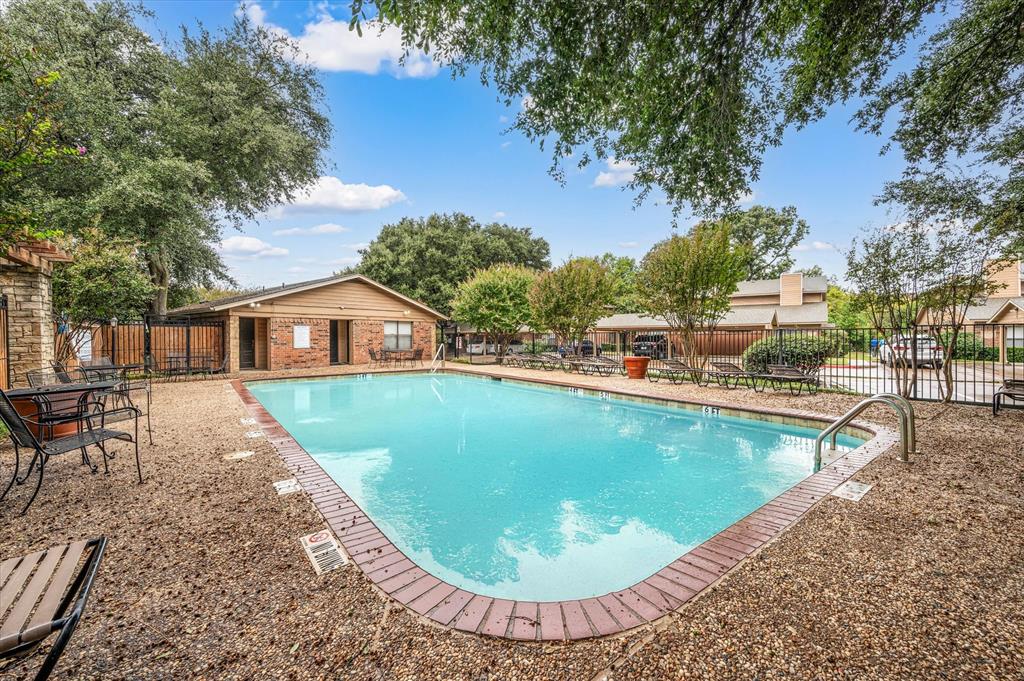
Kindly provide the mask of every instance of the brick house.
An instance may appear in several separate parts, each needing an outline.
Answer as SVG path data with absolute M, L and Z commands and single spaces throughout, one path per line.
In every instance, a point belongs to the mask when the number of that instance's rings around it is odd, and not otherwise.
M 435 310 L 362 275 L 346 274 L 259 290 L 226 298 L 189 305 L 168 312 L 170 318 L 217 319 L 224 321 L 226 332 L 225 347 L 229 371 L 252 369 L 272 370 L 322 367 L 339 364 L 361 364 L 369 362 L 369 350 L 423 350 L 424 358 L 429 360 L 435 348 L 435 333 L 437 322 L 446 318 Z
M 6 308 L 1 315 L 6 323 L 0 329 L 0 388 L 16 387 L 27 384 L 25 376 L 27 371 L 49 367 L 54 357 L 54 331 L 51 280 L 53 262 L 70 262 L 71 256 L 47 240 L 16 243 L 0 256 L 0 291 L 6 299 Z

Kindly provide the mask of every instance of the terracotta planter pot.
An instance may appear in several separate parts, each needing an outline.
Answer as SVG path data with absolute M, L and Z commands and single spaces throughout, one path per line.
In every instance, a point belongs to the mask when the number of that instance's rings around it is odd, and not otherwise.
M 630 356 L 625 356 L 623 361 L 627 371 L 628 378 L 633 379 L 645 379 L 650 357 Z

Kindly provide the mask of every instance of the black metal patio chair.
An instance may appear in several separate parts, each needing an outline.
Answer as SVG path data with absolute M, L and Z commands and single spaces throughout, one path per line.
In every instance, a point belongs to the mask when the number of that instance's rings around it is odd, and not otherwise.
M 45 466 L 50 457 L 78 450 L 82 455 L 82 461 L 94 473 L 98 473 L 98 466 L 89 459 L 87 447 L 95 445 L 102 454 L 105 473 L 109 473 L 108 463 L 115 455 L 107 452 L 105 443 L 111 440 L 127 441 L 134 444 L 139 484 L 143 481 L 138 444 L 138 418 L 142 413 L 131 405 L 108 410 L 102 401 L 91 399 L 88 393 L 82 395 L 78 402 L 78 411 L 75 419 L 65 418 L 63 424 L 76 423 L 78 431 L 74 434 L 54 438 L 42 443 L 37 438 L 30 425 L 42 432 L 45 426 L 42 422 L 22 416 L 16 409 L 6 394 L 0 390 L 0 419 L 6 427 L 15 451 L 14 470 L 10 481 L 0 496 L 0 500 L 4 499 L 13 487 L 27 482 L 34 469 L 38 467 L 38 477 L 33 493 L 23 509 L 22 515 L 28 510 L 40 490 L 45 471 Z M 134 419 L 134 437 L 131 433 L 106 428 L 109 419 L 114 420 Z M 33 452 L 24 476 L 19 476 L 21 452 L 23 448 Z
M 36 681 L 44 681 L 52 673 L 72 636 L 84 610 L 106 546 L 106 538 L 99 538 L 56 546 L 29 554 L 4 560 L 0 566 L 0 660 L 28 657 L 54 632 L 60 632 L 35 676 Z
M 999 411 L 1004 405 L 1004 400 L 1009 399 L 1015 401 L 1024 401 L 1024 380 L 1020 379 L 1005 379 L 1001 387 L 994 393 L 992 402 L 993 410 L 993 415 L 998 415 Z

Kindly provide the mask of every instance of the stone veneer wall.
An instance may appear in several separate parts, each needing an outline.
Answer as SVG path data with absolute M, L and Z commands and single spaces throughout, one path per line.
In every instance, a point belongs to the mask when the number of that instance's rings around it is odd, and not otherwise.
M 330 351 L 329 320 L 321 318 L 293 318 L 271 317 L 269 321 L 269 369 L 274 370 L 301 368 L 325 367 L 330 365 Z M 310 327 L 310 348 L 306 349 L 293 348 L 293 329 L 294 325 L 306 325 Z
M 33 267 L 21 265 L 2 265 L 0 269 L 0 289 L 8 295 L 9 340 L 12 387 L 27 385 L 26 372 L 33 369 L 49 367 L 54 357 L 54 336 L 50 279 L 49 274 Z

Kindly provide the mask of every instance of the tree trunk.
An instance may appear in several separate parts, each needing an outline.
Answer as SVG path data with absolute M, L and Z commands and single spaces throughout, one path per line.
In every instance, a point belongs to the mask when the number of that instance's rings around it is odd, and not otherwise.
M 170 274 L 170 269 L 165 253 L 158 249 L 146 254 L 151 279 L 156 288 L 155 294 L 150 304 L 150 313 L 159 316 L 166 315 Z

